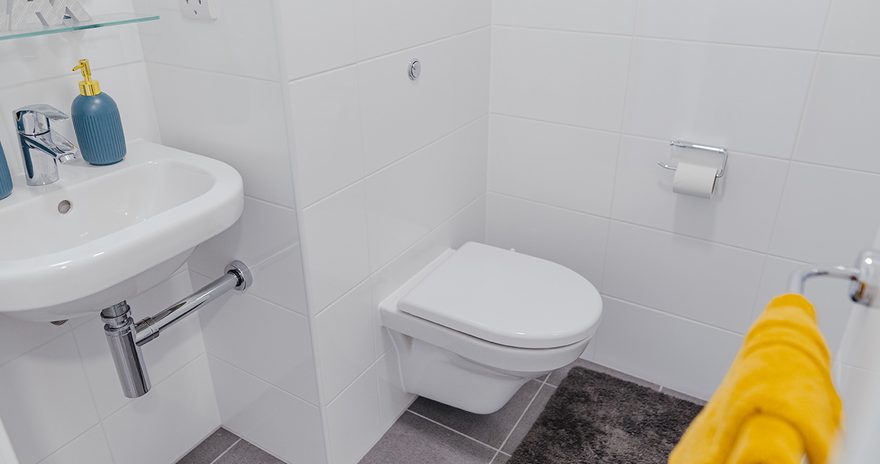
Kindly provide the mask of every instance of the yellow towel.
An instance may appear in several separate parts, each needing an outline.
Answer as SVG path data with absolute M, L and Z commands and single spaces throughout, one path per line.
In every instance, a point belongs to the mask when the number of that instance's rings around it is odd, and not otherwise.
M 828 462 L 842 419 L 842 405 L 831 379 L 829 350 L 817 326 L 814 307 L 803 296 L 791 294 L 775 297 L 752 328 L 726 377 L 707 405 L 690 426 L 670 456 L 669 464 L 799 464 L 805 453 L 811 464 L 824 464 Z

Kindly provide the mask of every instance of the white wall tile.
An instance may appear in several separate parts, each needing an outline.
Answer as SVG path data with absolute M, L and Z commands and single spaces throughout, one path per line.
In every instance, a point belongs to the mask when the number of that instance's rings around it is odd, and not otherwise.
M 207 349 L 210 354 L 236 366 L 282 389 L 307 401 L 317 404 L 318 398 L 314 359 L 308 320 L 302 316 L 275 305 L 246 294 L 241 294 L 215 303 L 199 312 Z
M 609 295 L 733 331 L 744 332 L 749 324 L 763 264 L 763 256 L 752 252 L 613 221 L 609 235 L 603 290 Z
M 370 449 L 384 433 L 384 429 L 380 428 L 377 383 L 375 374 L 370 370 L 360 377 L 333 402 L 325 410 L 328 455 L 330 464 L 346 464 L 358 462 Z
M 358 69 L 360 97 L 367 172 L 372 172 L 424 146 L 463 125 L 487 113 L 489 93 L 489 30 L 483 29 L 477 31 L 359 64 Z M 422 62 L 422 75 L 417 81 L 410 81 L 407 72 L 408 63 L 416 57 Z
M 147 61 L 249 77 L 276 80 L 280 77 L 276 33 L 273 23 L 274 12 L 272 0 L 258 0 L 253 1 L 231 0 L 211 3 L 216 19 L 209 21 L 186 19 L 177 4 L 170 9 L 152 10 L 160 14 L 161 20 L 141 25 L 140 30 L 144 56 Z
M 379 430 L 386 430 L 398 419 L 417 397 L 417 396 L 404 391 L 396 354 L 391 352 L 383 356 L 372 368 L 377 378 L 379 391 Z
M 764 252 L 769 242 L 778 207 L 785 184 L 788 162 L 768 158 L 730 153 L 725 177 L 719 181 L 714 198 L 710 200 L 673 193 L 672 185 L 674 173 L 658 168 L 657 162 L 670 162 L 670 146 L 667 142 L 624 136 L 621 146 L 614 196 L 613 218 Z
M 813 304 L 816 310 L 819 325 L 822 333 L 832 353 L 837 352 L 840 348 L 850 315 L 853 302 L 848 298 L 850 281 L 833 279 L 811 279 L 807 285 L 805 295 Z M 753 321 L 762 313 L 773 297 L 783 294 L 788 293 L 788 281 L 793 272 L 805 268 L 806 264 L 767 255 L 754 310 Z
M 298 463 L 321 464 L 326 462 L 321 416 L 318 408 L 279 389 L 223 361 L 212 357 L 210 364 L 223 424 L 226 428 L 254 444 L 289 462 Z
M 442 2 L 427 0 L 354 0 L 356 17 L 357 55 L 361 60 L 382 54 L 400 50 L 468 31 L 491 24 L 491 0 L 449 0 Z
M 0 367 L 0 413 L 10 439 L 21 464 L 33 464 L 45 458 L 96 424 L 98 419 L 72 334 L 66 334 L 53 341 L 15 360 Z
M 786 0 L 767 2 L 756 0 L 668 0 L 640 2 L 636 27 L 636 34 L 647 36 L 780 47 L 814 49 L 818 47 L 826 14 L 830 0 Z
M 294 207 L 293 191 L 287 141 L 284 106 L 280 84 L 272 82 L 151 63 L 149 67 L 155 102 L 163 142 L 169 145 L 226 162 L 238 170 L 243 177 L 245 193 L 255 197 L 289 207 Z
M 275 2 L 279 19 L 283 25 L 279 34 L 284 51 L 288 79 L 294 79 L 353 63 L 355 59 L 355 44 L 353 0 L 283 0 Z
M 83 323 L 80 318 L 62 326 L 56 326 L 51 324 L 30 322 L 16 319 L 0 314 L 0 365 L 12 360 L 70 330 L 74 324 Z
M 823 50 L 854 53 L 872 54 L 876 55 L 880 54 L 880 30 L 876 27 L 877 19 L 880 15 L 880 4 L 871 0 L 834 0 L 830 9 L 822 45 Z
M 190 269 L 206 277 L 217 277 L 228 263 L 236 259 L 244 262 L 250 266 L 256 266 L 284 249 L 293 245 L 299 240 L 298 233 L 297 215 L 293 210 L 248 197 L 245 197 L 242 216 L 236 223 L 224 232 L 200 245 L 193 254 L 188 263 Z
M 39 464 L 80 464 L 84 463 L 93 464 L 114 464 L 102 427 L 97 425 L 68 444 Z
M 876 154 L 876 148 L 880 140 L 877 134 L 877 123 L 880 118 L 880 90 L 876 85 L 880 77 L 880 58 L 820 54 L 794 158 L 799 160 L 880 173 L 880 160 Z
M 553 261 L 568 267 L 579 273 L 590 281 L 596 288 L 602 288 L 602 276 L 608 232 L 608 219 L 601 218 L 496 194 L 489 194 L 488 199 L 488 213 L 487 242 L 492 245 L 504 248 L 513 248 L 520 252 Z
M 365 189 L 363 183 L 358 183 L 311 206 L 303 212 L 302 222 L 305 266 L 310 311 L 315 314 L 369 275 L 370 271 L 365 206 Z
M 583 212 L 607 216 L 610 212 L 620 136 L 615 134 L 498 115 L 493 115 L 491 121 L 489 167 L 489 190 Z
M 856 199 L 880 198 L 880 176 L 871 174 L 797 163 L 792 163 L 770 247 L 770 253 L 808 262 L 823 262 L 848 265 L 856 259 L 860 251 L 871 246 L 880 224 L 880 216 L 866 213 L 860 208 L 851 206 Z
M 118 376 L 106 339 L 103 328 L 103 323 L 97 315 L 73 331 L 100 417 L 105 417 L 132 401 L 123 395 Z M 153 385 L 158 384 L 205 352 L 205 347 L 198 318 L 191 318 L 180 322 L 171 330 L 163 332 L 162 336 L 143 347 L 143 354 Z M 194 290 L 188 273 L 184 272 L 177 274 L 169 280 L 128 301 L 132 309 L 133 317 L 136 321 L 155 314 L 188 295 Z
M 539 2 L 531 0 L 494 0 L 493 23 L 500 25 L 522 26 L 577 31 L 625 34 L 631 34 L 633 30 L 637 0 L 547 0 Z
M 177 461 L 221 424 L 208 364 L 207 357 L 200 357 L 160 384 L 155 385 L 152 391 L 140 400 L 130 404 L 104 420 L 105 429 L 113 455 L 123 457 L 127 464 L 152 464 Z
M 629 37 L 623 37 L 501 27 L 493 29 L 492 58 L 492 97 L 491 108 L 494 112 L 606 130 L 619 130 L 622 116 L 631 41 Z M 535 85 L 544 82 L 548 85 Z
M 377 270 L 486 191 L 486 160 L 488 148 L 488 118 L 483 118 L 366 179 L 366 200 L 371 268 Z
M 361 178 L 364 174 L 364 161 L 357 77 L 354 66 L 292 82 L 290 88 L 296 169 L 299 174 L 297 179 L 301 203 L 309 205 Z
M 304 273 L 300 246 L 297 245 L 287 249 L 252 268 L 254 279 L 253 286 L 247 289 L 250 294 L 256 296 L 304 315 L 308 315 L 304 277 Z
M 313 329 L 315 340 L 316 361 L 318 368 L 322 404 L 327 404 L 335 398 L 375 361 L 373 342 L 373 322 L 372 289 L 369 280 L 357 287 L 320 313 L 314 318 Z
M 786 158 L 791 155 L 800 118 L 800 114 L 807 92 L 814 54 L 805 52 L 658 40 L 638 39 L 634 46 L 629 78 L 624 129 L 627 133 L 655 137 L 665 140 L 680 139 L 722 146 L 735 150 Z
M 605 309 L 601 331 L 598 335 L 596 361 L 601 364 L 699 398 L 706 399 L 713 393 L 726 373 L 742 342 L 741 336 L 610 298 L 605 298 Z

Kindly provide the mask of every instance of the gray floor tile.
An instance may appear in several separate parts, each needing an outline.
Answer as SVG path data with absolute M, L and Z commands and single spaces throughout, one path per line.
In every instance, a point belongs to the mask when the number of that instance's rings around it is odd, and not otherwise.
M 178 464 L 210 464 L 219 456 L 239 440 L 238 436 L 222 428 L 215 432 L 178 462 Z
M 706 404 L 706 401 L 700 399 L 674 390 L 666 389 L 668 388 L 663 388 L 662 393 L 697 404 L 703 406 Z
M 493 459 L 492 464 L 506 464 L 509 459 L 511 457 L 504 454 L 500 453 Z
M 660 386 L 655 384 L 594 363 L 581 359 L 579 359 L 570 365 L 553 372 L 548 379 L 547 383 L 557 387 L 561 382 L 565 378 L 572 367 L 583 367 L 595 371 L 607 374 L 617 378 L 656 390 L 659 390 Z
M 285 464 L 280 460 L 244 440 L 242 440 L 231 449 L 218 460 L 217 459 L 216 464 Z
M 440 403 L 424 398 L 418 398 L 410 408 L 410 410 L 476 439 L 493 447 L 499 448 L 540 387 L 538 382 L 527 382 L 501 410 L 489 415 L 480 415 L 471 413 Z
M 364 464 L 416 463 L 421 464 L 489 464 L 496 451 L 406 411 L 379 442 L 359 463 Z
M 555 387 L 547 385 L 542 388 L 508 439 L 504 444 L 501 450 L 506 453 L 511 454 L 525 437 L 545 407 L 547 403 L 555 391 Z

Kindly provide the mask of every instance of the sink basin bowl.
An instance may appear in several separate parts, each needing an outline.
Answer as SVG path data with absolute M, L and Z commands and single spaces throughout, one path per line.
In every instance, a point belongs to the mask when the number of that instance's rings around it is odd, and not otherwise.
M 28 187 L 19 177 L 12 195 L 0 204 L 0 313 L 30 321 L 57 321 L 97 313 L 102 309 L 136 295 L 164 281 L 186 261 L 196 246 L 230 227 L 241 215 L 243 204 L 242 179 L 236 170 L 219 161 L 153 143 L 139 141 L 129 144 L 127 159 L 113 166 L 95 167 L 79 161 L 62 166 L 61 181 L 44 187 Z

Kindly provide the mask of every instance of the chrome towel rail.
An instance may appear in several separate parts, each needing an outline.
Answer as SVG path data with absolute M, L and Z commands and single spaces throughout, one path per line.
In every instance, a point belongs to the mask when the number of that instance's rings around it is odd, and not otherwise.
M 850 298 L 855 302 L 869 307 L 874 302 L 880 283 L 880 252 L 873 250 L 865 250 L 860 255 L 855 267 L 837 266 L 815 266 L 796 271 L 791 276 L 789 286 L 789 292 L 803 294 L 807 281 L 815 277 L 829 277 L 848 280 L 851 282 L 849 293 Z

